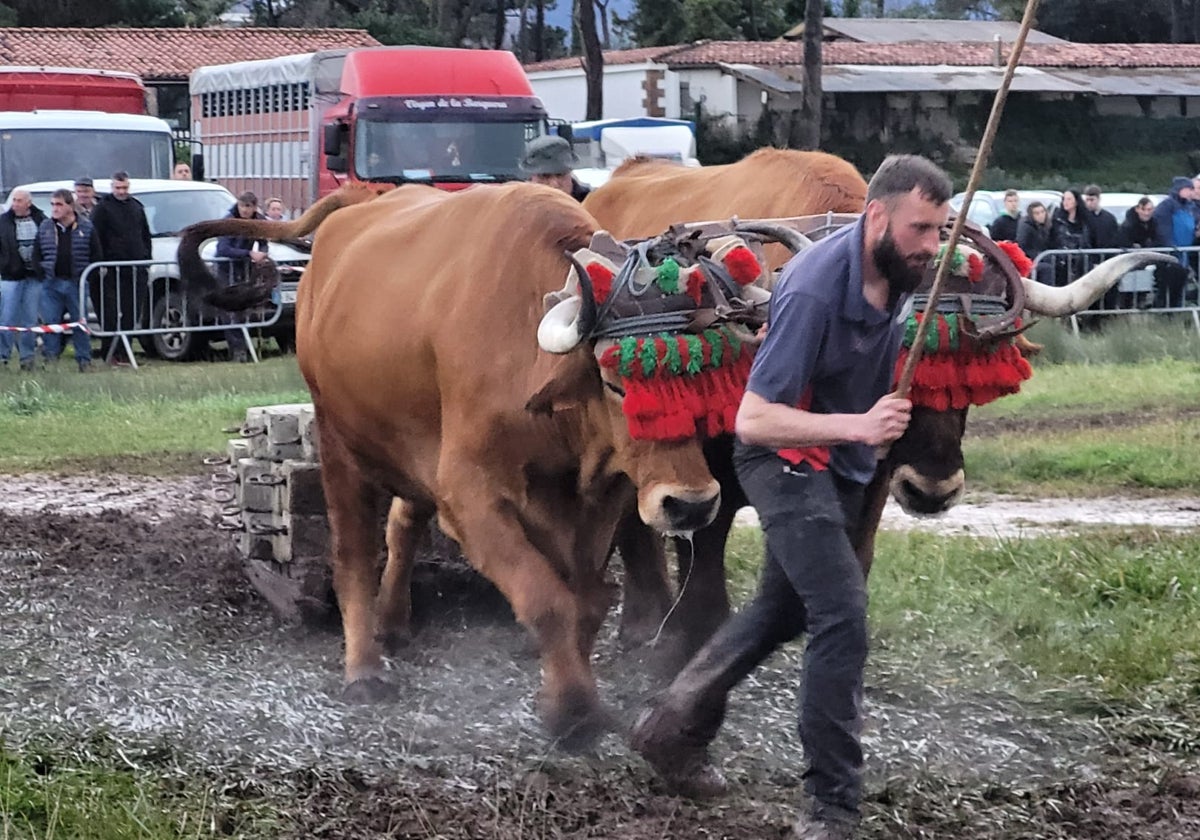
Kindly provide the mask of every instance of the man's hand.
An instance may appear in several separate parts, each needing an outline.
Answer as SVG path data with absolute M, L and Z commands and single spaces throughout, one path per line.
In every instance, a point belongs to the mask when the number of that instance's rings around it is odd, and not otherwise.
M 250 261 L 257 263 L 261 262 L 267 258 L 267 254 L 262 251 L 252 249 L 249 253 Z
M 911 417 L 912 402 L 907 399 L 900 398 L 894 394 L 887 394 L 878 400 L 874 406 L 863 416 L 863 443 L 877 447 L 888 445 L 901 437 L 907 428 Z

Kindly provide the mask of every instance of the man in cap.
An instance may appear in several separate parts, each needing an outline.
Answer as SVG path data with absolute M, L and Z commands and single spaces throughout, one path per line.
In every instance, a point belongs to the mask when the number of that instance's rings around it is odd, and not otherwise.
M 79 177 L 74 181 L 75 203 L 75 216 L 90 219 L 97 205 L 92 177 Z
M 557 188 L 569 194 L 581 203 L 591 190 L 573 178 L 572 169 L 580 163 L 569 141 L 562 137 L 550 135 L 537 137 L 528 143 L 519 164 L 520 170 L 529 175 L 529 181 Z

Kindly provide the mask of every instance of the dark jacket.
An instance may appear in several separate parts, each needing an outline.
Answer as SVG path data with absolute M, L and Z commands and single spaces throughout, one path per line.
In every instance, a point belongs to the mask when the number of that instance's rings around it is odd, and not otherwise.
M 585 198 L 590 194 L 591 188 L 583 184 L 572 175 L 572 183 L 571 196 L 579 202 L 583 202 Z
M 1180 195 L 1181 189 L 1193 187 L 1192 179 L 1185 177 L 1177 177 L 1173 179 L 1169 196 L 1159 203 L 1153 215 L 1156 231 L 1156 245 L 1190 247 L 1195 241 L 1195 206 L 1193 201 L 1184 199 Z
M 255 239 L 248 237 L 224 236 L 217 239 L 216 256 L 229 261 L 217 263 L 217 270 L 225 278 L 227 283 L 246 281 L 246 267 L 250 253 L 254 249 Z M 225 218 L 240 218 L 236 203 L 226 214 Z M 259 250 L 266 251 L 268 246 L 265 240 L 258 240 Z M 265 220 L 265 214 L 256 211 L 254 219 Z
M 20 255 L 16 229 L 16 216 L 12 208 L 0 215 L 0 279 L 9 280 L 19 280 L 33 278 L 37 275 L 36 263 L 28 268 Z M 38 228 L 46 218 L 45 214 L 36 206 L 30 205 L 30 215 Z
M 1144 222 L 1137 216 L 1136 207 L 1131 207 L 1127 211 L 1123 222 L 1120 227 L 1120 247 L 1128 248 L 1139 247 L 1154 247 L 1158 241 L 1158 237 L 1156 229 L 1156 221 L 1153 216 L 1148 220 Z
M 1116 248 L 1120 246 L 1119 224 L 1116 218 L 1111 212 L 1101 209 L 1094 212 L 1085 207 L 1080 210 L 1084 223 L 1088 226 L 1093 248 Z
M 1023 216 L 1018 224 L 1016 241 L 1023 251 L 1030 259 L 1034 259 L 1044 251 L 1049 249 L 1050 229 L 1050 224 L 1037 225 L 1029 216 Z
M 90 220 L 99 236 L 107 260 L 146 260 L 152 257 L 151 235 L 144 207 L 137 199 L 131 196 L 122 201 L 111 195 L 106 195 L 98 203 Z
M 77 217 L 71 229 L 70 277 L 64 278 L 78 281 L 89 264 L 103 260 L 103 253 L 97 233 L 89 220 Z M 58 224 L 51 218 L 46 218 L 39 227 L 33 258 L 37 275 L 41 279 L 56 277 L 55 266 L 58 249 Z
M 1001 212 L 988 226 L 989 234 L 994 241 L 1016 241 L 1019 228 L 1018 219 L 1011 216 L 1006 212 Z
M 1090 229 L 1084 221 L 1083 216 L 1086 211 L 1081 207 L 1077 210 L 1075 220 L 1071 221 L 1065 211 L 1060 207 L 1055 210 L 1049 239 L 1050 247 L 1054 249 L 1073 250 L 1085 249 L 1093 247 Z

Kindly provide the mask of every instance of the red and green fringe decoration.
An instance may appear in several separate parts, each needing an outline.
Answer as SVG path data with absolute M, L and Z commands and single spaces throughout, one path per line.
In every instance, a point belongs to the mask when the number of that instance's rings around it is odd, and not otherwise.
M 915 370 L 909 397 L 914 404 L 941 411 L 985 404 L 1005 395 L 1018 392 L 1021 384 L 1032 376 L 1032 370 L 1011 339 L 986 347 L 963 337 L 958 316 L 937 314 L 937 320 L 926 333 L 924 352 Z M 914 339 L 921 312 L 909 317 L 895 371 L 895 379 L 899 377 Z
M 686 273 L 686 293 L 693 301 L 697 307 L 701 306 L 703 289 L 706 282 L 702 271 L 697 267 L 692 267 Z
M 677 440 L 699 435 L 707 437 L 734 432 L 734 421 L 748 378 L 753 356 L 727 327 L 717 327 L 698 334 L 660 334 L 643 337 L 625 337 L 604 351 L 600 358 L 601 366 L 614 371 L 621 379 L 625 393 L 623 408 L 632 438 L 640 440 Z
M 984 263 L 980 255 L 976 253 L 970 253 L 968 256 L 968 281 L 974 283 L 982 279 L 984 268 Z
M 743 287 L 756 281 L 761 274 L 761 266 L 751 250 L 747 246 L 742 245 L 730 249 L 723 257 L 722 262 L 734 281 Z
M 664 294 L 673 295 L 680 293 L 679 283 L 681 267 L 673 258 L 667 256 L 655 269 L 655 283 Z

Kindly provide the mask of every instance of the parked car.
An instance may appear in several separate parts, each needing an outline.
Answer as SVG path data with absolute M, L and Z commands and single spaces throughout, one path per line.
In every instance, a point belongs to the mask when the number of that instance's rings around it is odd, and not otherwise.
M 179 273 L 176 257 L 182 229 L 194 223 L 224 217 L 236 203 L 236 198 L 224 186 L 205 182 L 133 178 L 130 182 L 130 192 L 144 205 L 152 237 L 152 259 L 160 264 L 151 267 L 148 273 L 149 297 L 154 311 L 148 313 L 151 326 L 167 327 L 184 325 L 184 312 L 188 313 L 189 324 L 194 325 L 201 306 L 185 306 L 178 281 Z M 283 350 L 294 348 L 294 314 L 296 290 L 300 273 L 309 260 L 309 254 L 283 244 L 269 243 L 268 254 L 281 270 L 279 293 L 282 310 L 279 320 L 268 330 Z M 196 358 L 219 333 L 209 332 L 156 333 L 143 345 L 147 351 L 167 360 L 180 361 Z M 66 180 L 29 183 L 16 188 L 29 191 L 34 204 L 49 215 L 49 197 L 58 188 L 73 189 L 73 181 Z M 94 187 L 98 196 L 110 192 L 109 179 L 95 179 Z M 205 245 L 201 253 L 207 259 L 214 259 L 216 244 L 214 239 Z
M 1004 210 L 1004 191 L 989 191 L 977 190 L 973 197 L 971 205 L 967 212 L 968 218 L 986 230 L 989 224 Z M 1019 190 L 1020 210 L 1023 215 L 1032 201 L 1040 201 L 1050 209 L 1057 205 L 1061 196 L 1061 191 L 1034 190 Z M 951 207 L 956 213 L 961 212 L 965 191 L 954 195 L 950 200 Z

